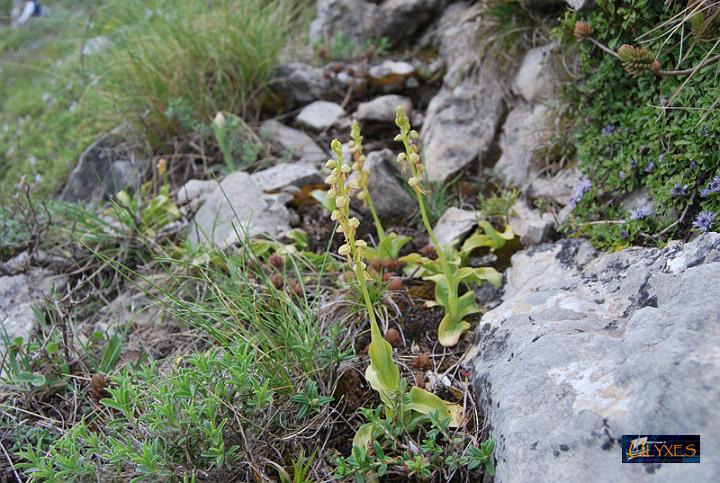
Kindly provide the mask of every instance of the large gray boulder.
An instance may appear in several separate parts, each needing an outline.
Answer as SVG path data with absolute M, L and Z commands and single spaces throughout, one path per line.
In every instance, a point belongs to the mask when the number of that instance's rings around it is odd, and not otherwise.
M 479 33 L 480 23 L 477 15 L 470 15 L 474 6 L 458 2 L 446 8 L 436 27 L 436 41 L 441 59 L 445 59 L 447 66 L 442 88 L 429 104 L 421 132 L 422 152 L 429 180 L 443 181 L 474 162 L 482 163 L 492 150 L 497 130 L 506 110 L 504 96 L 505 73 L 489 60 L 483 61 L 479 58 L 479 50 L 475 43 Z M 478 71 L 471 74 L 473 67 Z
M 382 3 L 363 0 L 318 0 L 316 16 L 310 26 L 309 36 L 312 44 L 324 43 L 330 46 L 341 34 L 345 41 L 349 41 L 360 47 L 367 41 L 388 37 L 391 44 L 398 44 L 409 40 L 430 21 L 441 2 L 440 0 L 386 0 Z
M 368 153 L 364 168 L 369 172 L 368 187 L 376 212 L 381 220 L 399 222 L 409 219 L 416 211 L 416 201 L 402 186 L 396 166 L 396 157 L 392 150 L 387 149 Z M 371 222 L 370 212 L 360 200 L 352 198 L 353 208 L 360 210 Z M 352 179 L 357 179 L 353 172 Z
M 720 481 L 720 357 L 720 233 L 708 233 L 687 244 L 673 243 L 663 249 L 630 249 L 611 254 L 600 254 L 585 242 L 564 240 L 516 254 L 506 275 L 506 286 L 502 304 L 484 315 L 479 325 L 477 346 L 466 358 L 474 368 L 473 384 L 485 405 L 487 424 L 497 442 L 497 482 L 546 481 Z M 702 464 L 622 464 L 619 440 L 623 434 L 701 434 Z
M 190 224 L 188 232 L 188 240 L 194 245 L 209 242 L 222 249 L 242 242 L 246 239 L 260 236 L 278 238 L 291 230 L 291 214 L 286 205 L 292 198 L 293 189 L 323 181 L 318 168 L 311 163 L 289 163 L 278 165 L 251 175 L 245 172 L 235 172 L 225 177 L 207 197 Z
M 285 125 L 275 120 L 267 120 L 262 123 L 260 127 L 260 134 L 279 149 L 283 157 L 309 162 L 321 163 L 327 160 L 327 153 L 309 136 L 305 132 Z
M 301 107 L 318 99 L 333 97 L 334 91 L 331 83 L 326 77 L 323 68 L 300 63 L 279 64 L 274 70 L 269 85 L 273 98 L 274 103 L 286 110 L 290 110 Z
M 126 188 L 138 185 L 149 162 L 142 152 L 130 145 L 121 128 L 101 136 L 82 153 L 77 164 L 70 174 L 68 179 L 60 195 L 62 201 L 79 202 L 100 201 Z

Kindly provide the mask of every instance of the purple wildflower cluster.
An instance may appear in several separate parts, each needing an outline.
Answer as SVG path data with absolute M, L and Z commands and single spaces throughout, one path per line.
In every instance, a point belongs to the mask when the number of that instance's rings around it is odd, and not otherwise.
M 616 128 L 615 124 L 610 123 L 606 125 L 602 128 L 602 133 L 606 136 L 613 134 Z
M 646 165 L 644 169 L 645 173 L 650 173 L 655 170 L 655 165 L 653 161 L 649 161 Z
M 700 195 L 703 197 L 707 197 L 711 194 L 715 193 L 720 192 L 720 176 L 715 175 L 712 179 L 709 184 L 709 186 L 700 190 Z
M 580 181 L 580 182 L 571 196 L 569 202 L 570 206 L 574 208 L 577 204 L 582 198 L 588 190 L 589 191 L 592 187 L 592 182 L 587 178 Z
M 712 211 L 701 211 L 696 217 L 692 224 L 698 231 L 703 233 L 711 230 L 716 218 L 717 214 Z
M 676 183 L 672 189 L 671 191 L 671 195 L 675 197 L 684 197 L 687 193 L 688 184 L 681 185 L 680 183 Z
M 632 211 L 630 215 L 630 220 L 636 220 L 643 219 L 652 215 L 654 211 L 650 205 L 646 205 L 638 208 Z

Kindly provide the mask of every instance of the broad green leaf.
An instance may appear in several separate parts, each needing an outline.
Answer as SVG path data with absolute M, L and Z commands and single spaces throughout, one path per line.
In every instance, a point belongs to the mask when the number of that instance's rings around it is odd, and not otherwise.
M 458 427 L 461 422 L 462 408 L 458 405 L 447 402 L 436 395 L 418 387 L 413 387 L 410 391 L 410 408 L 422 414 L 428 414 L 433 411 L 438 411 L 440 416 L 450 418 L 450 427 Z
M 441 344 L 446 347 L 450 347 L 456 345 L 463 333 L 467 331 L 470 327 L 469 323 L 461 319 L 455 319 L 448 313 L 446 313 L 440 323 L 438 329 L 438 339 Z
M 369 347 L 370 365 L 366 370 L 366 378 L 373 388 L 379 392 L 382 398 L 398 391 L 400 386 L 400 380 L 399 369 L 394 362 L 392 354 L 392 346 L 383 338 L 377 325 L 374 321 L 371 324 L 371 342 Z
M 364 448 L 368 447 L 372 441 L 373 431 L 374 433 L 374 427 L 373 423 L 366 423 L 359 428 L 354 436 L 353 441 L 353 446 Z
M 307 234 L 303 229 L 296 228 L 289 231 L 286 236 L 290 239 L 294 241 L 296 246 L 299 250 L 303 250 L 308 247 L 309 243 Z
M 99 367 L 100 371 L 106 373 L 112 370 L 120 357 L 122 350 L 122 339 L 115 333 L 108 342 L 102 357 L 102 359 Z

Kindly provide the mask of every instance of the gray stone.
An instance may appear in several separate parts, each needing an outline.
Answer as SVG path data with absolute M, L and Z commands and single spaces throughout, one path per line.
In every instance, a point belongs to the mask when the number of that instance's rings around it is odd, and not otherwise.
M 554 42 L 549 44 L 531 49 L 525 55 L 515 78 L 513 85 L 513 89 L 515 93 L 523 97 L 526 101 L 531 102 L 546 101 L 554 97 L 555 91 L 559 76 L 554 70 L 552 60 L 552 51 L 557 48 L 557 43 Z
M 376 11 L 375 34 L 377 38 L 386 37 L 390 39 L 392 44 L 398 44 L 412 39 L 434 16 L 441 2 L 440 0 L 385 0 Z
M 510 211 L 508 222 L 513 231 L 520 239 L 524 246 L 535 245 L 547 240 L 551 234 L 555 225 L 555 222 L 551 214 L 547 213 L 540 214 L 537 210 L 530 208 L 524 200 L 518 199 Z
M 203 198 L 214 190 L 218 186 L 218 182 L 214 180 L 204 180 L 190 179 L 178 190 L 177 197 L 177 204 L 182 205 L 199 198 Z
M 45 296 L 49 296 L 53 288 L 57 290 L 63 290 L 67 280 L 62 276 L 58 276 L 46 270 L 36 268 L 21 274 L 0 277 L 0 319 L 2 326 L 3 336 L 0 336 L 0 353 L 4 348 L 4 334 L 11 340 L 20 336 L 27 341 L 35 326 L 35 317 L 32 306 L 41 304 Z
M 450 207 L 440 218 L 433 230 L 440 246 L 443 247 L 454 244 L 460 241 L 476 226 L 478 221 L 484 219 L 482 213 L 478 211 L 463 210 L 455 207 Z
M 224 178 L 207 197 L 190 224 L 188 235 L 190 242 L 196 245 L 209 240 L 221 249 L 244 241 L 245 237 L 251 238 L 259 236 L 280 237 L 291 229 L 292 214 L 285 205 L 292 199 L 291 189 L 323 182 L 322 172 L 314 164 L 305 162 L 283 163 L 251 175 L 244 172 L 235 172 Z
M 553 176 L 542 176 L 536 175 L 531 179 L 528 191 L 528 195 L 534 198 L 538 198 L 542 197 L 547 198 L 562 206 L 567 205 L 574 191 L 582 178 L 581 174 L 577 168 L 567 168 L 561 170 Z
M 415 67 L 410 63 L 399 61 L 387 60 L 379 64 L 375 65 L 368 69 L 368 78 L 372 86 L 387 89 L 395 89 L 404 87 L 406 82 L 412 79 L 415 72 Z
M 326 78 L 322 68 L 300 63 L 278 64 L 273 73 L 269 87 L 275 98 L 277 104 L 286 110 L 291 110 L 305 105 L 318 99 L 331 97 L 333 92 L 332 86 Z
M 403 187 L 398 179 L 398 175 L 395 165 L 395 155 L 390 149 L 368 153 L 365 168 L 369 172 L 368 187 L 371 196 L 377 213 L 380 219 L 400 222 L 410 218 L 416 211 L 416 203 L 414 199 Z M 353 198 L 353 208 L 358 209 L 371 220 L 369 210 L 364 207 L 361 201 Z
M 595 0 L 566 0 L 567 4 L 577 11 L 593 8 L 596 4 Z
M 480 20 L 474 5 L 465 3 L 454 3 L 445 8 L 434 32 L 440 58 L 445 60 L 447 66 L 442 88 L 429 104 L 421 133 L 423 158 L 427 168 L 428 178 L 433 181 L 442 181 L 474 162 L 484 163 L 490 156 L 501 119 L 506 111 L 504 96 L 507 72 L 489 60 L 482 62 L 476 42 L 480 31 Z
M 327 153 L 321 149 L 317 143 L 305 133 L 297 129 L 286 126 L 275 120 L 267 120 L 261 124 L 260 132 L 263 137 L 273 143 L 281 149 L 283 157 L 290 153 L 292 158 L 310 162 L 324 162 L 327 158 Z
M 441 2 L 437 0 L 387 0 L 378 5 L 374 2 L 363 0 L 318 0 L 316 17 L 310 25 L 309 36 L 313 44 L 324 43 L 330 46 L 341 34 L 345 40 L 361 46 L 367 41 L 387 37 L 391 44 L 395 45 L 409 40 L 430 21 Z
M 301 126 L 312 130 L 318 132 L 326 130 L 333 126 L 345 113 L 344 109 L 337 103 L 325 101 L 314 101 L 303 108 L 296 118 L 296 122 Z
M 374 37 L 377 5 L 365 0 L 318 0 L 316 17 L 311 23 L 309 32 L 310 42 L 314 44 L 323 43 L 330 46 L 338 37 L 338 33 L 342 35 L 346 41 L 351 41 L 358 45 L 362 45 L 367 40 Z
M 452 90 L 444 88 L 432 99 L 426 113 L 421 133 L 423 158 L 427 168 L 428 179 L 432 181 L 444 181 L 459 171 L 478 161 L 482 163 L 491 150 L 499 123 L 505 110 L 501 85 L 495 80 L 480 74 L 478 78 L 466 80 L 462 85 Z
M 494 169 L 507 184 L 525 188 L 532 176 L 532 171 L 541 168 L 534 166 L 537 156 L 537 152 L 546 145 L 553 132 L 554 116 L 551 110 L 542 105 L 537 105 L 533 108 L 526 104 L 521 104 L 510 111 L 506 119 L 500 141 L 501 156 Z
M 99 201 L 124 189 L 138 184 L 148 164 L 148 160 L 141 153 L 129 146 L 126 139 L 118 130 L 105 134 L 100 137 L 82 153 L 76 166 L 72 171 L 60 195 L 60 200 L 73 202 L 86 201 Z
M 303 187 L 308 185 L 322 183 L 324 179 L 320 170 L 315 164 L 306 162 L 299 162 L 295 163 L 281 163 L 265 170 L 254 173 L 251 177 L 258 187 L 265 192 L 274 192 L 289 186 Z
M 358 105 L 355 117 L 358 121 L 371 122 L 393 123 L 395 119 L 395 114 L 397 106 L 402 106 L 409 115 L 412 111 L 412 101 L 408 98 L 404 96 L 390 94 L 378 97 L 371 101 L 362 103 Z
M 188 239 L 194 246 L 209 241 L 221 249 L 241 242 L 245 239 L 263 235 L 277 238 L 290 230 L 290 214 L 285 204 L 290 196 L 284 193 L 278 194 L 266 194 L 253 178 L 245 172 L 235 172 L 223 179 L 219 185 L 208 197 L 195 216 L 189 226 Z
M 687 244 L 675 242 L 662 249 L 630 249 L 610 254 L 597 253 L 587 242 L 564 240 L 513 255 L 502 304 L 484 315 L 478 327 L 478 342 L 465 360 L 474 367 L 473 383 L 485 407 L 486 423 L 496 441 L 497 482 L 540 481 L 598 481 L 640 481 L 720 481 L 720 439 L 715 433 L 720 424 L 720 356 L 720 283 L 720 233 L 708 233 Z M 619 440 L 623 434 L 702 434 L 702 464 L 621 465 Z

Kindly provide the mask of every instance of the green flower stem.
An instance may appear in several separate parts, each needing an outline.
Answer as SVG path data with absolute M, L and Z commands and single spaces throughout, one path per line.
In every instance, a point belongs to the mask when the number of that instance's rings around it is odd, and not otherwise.
M 383 227 L 375 209 L 374 203 L 367 187 L 367 183 L 366 182 L 362 184 L 362 188 L 365 193 L 366 198 L 364 199 L 367 203 L 372 216 L 378 237 L 379 238 L 378 242 L 382 241 L 386 236 Z

